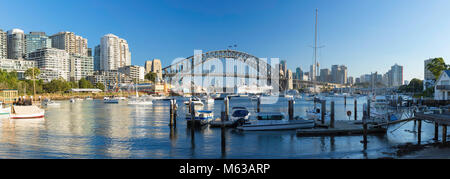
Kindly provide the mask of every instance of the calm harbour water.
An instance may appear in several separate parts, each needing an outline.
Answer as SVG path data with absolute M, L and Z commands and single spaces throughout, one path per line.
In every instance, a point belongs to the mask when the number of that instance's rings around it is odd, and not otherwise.
M 417 141 L 416 130 L 413 122 L 391 125 L 386 135 L 368 136 L 368 147 L 365 151 L 361 142 L 363 136 L 317 137 L 297 137 L 294 131 L 243 132 L 233 129 L 226 129 L 223 134 L 226 140 L 222 142 L 222 129 L 205 127 L 201 129 L 196 129 L 192 138 L 190 129 L 186 127 L 185 114 L 186 108 L 182 101 L 178 100 L 179 107 L 176 129 L 169 128 L 169 101 L 158 101 L 148 106 L 140 106 L 128 105 L 126 101 L 122 101 L 118 104 L 104 104 L 101 99 L 91 101 L 81 101 L 74 103 L 67 101 L 59 101 L 62 106 L 46 108 L 46 119 L 20 120 L 0 119 L 0 158 L 148 158 L 152 159 L 169 158 L 181 158 L 185 159 L 196 158 L 260 158 L 264 159 L 279 158 L 374 158 L 386 156 L 393 152 L 391 146 L 404 143 Z M 346 111 L 354 109 L 353 98 L 349 98 L 345 107 L 343 98 L 335 98 L 336 120 L 347 120 Z M 287 100 L 283 99 L 276 104 L 270 105 L 262 105 L 262 111 L 279 111 L 287 114 Z M 312 106 L 312 102 L 297 100 L 295 106 L 295 116 L 306 116 L 305 111 Z M 423 122 L 422 141 L 430 141 L 433 137 L 434 125 Z M 247 100 L 237 99 L 231 101 L 230 109 L 234 106 L 245 106 L 253 111 L 257 103 Z M 215 117 L 219 117 L 223 107 L 223 101 L 216 101 L 214 105 L 209 106 L 205 105 L 205 109 L 214 110 Z M 358 98 L 358 116 L 362 117 L 362 105 L 366 98 Z

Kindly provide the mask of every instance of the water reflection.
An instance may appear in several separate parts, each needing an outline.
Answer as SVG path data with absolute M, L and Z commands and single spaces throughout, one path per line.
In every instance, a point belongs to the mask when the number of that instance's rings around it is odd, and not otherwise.
M 192 129 L 186 126 L 185 117 L 187 109 L 182 100 L 178 100 L 177 126 L 169 127 L 169 105 L 167 101 L 158 101 L 149 106 L 129 105 L 123 100 L 118 104 L 104 104 L 102 100 L 72 102 L 60 101 L 61 107 L 47 107 L 46 112 L 46 118 L 41 120 L 18 120 L 0 119 L 0 158 L 350 158 L 377 157 L 380 150 L 397 144 L 417 141 L 416 128 L 413 123 L 393 125 L 386 135 L 374 136 L 368 135 L 367 151 L 361 143 L 362 136 L 316 137 L 297 137 L 294 131 L 250 132 L 244 132 L 233 129 L 210 128 L 206 127 Z M 345 107 L 343 99 L 335 99 L 336 120 L 348 120 L 345 110 L 354 110 L 354 105 L 349 98 Z M 287 100 L 280 100 L 276 105 L 261 105 L 261 111 L 279 111 L 287 114 Z M 297 101 L 294 107 L 294 116 L 306 116 L 305 110 L 312 106 L 312 102 L 304 101 Z M 235 106 L 245 106 L 254 114 L 256 103 L 242 99 L 232 99 L 230 103 L 230 109 Z M 422 123 L 422 137 L 423 141 L 431 140 L 434 136 L 434 124 Z M 224 109 L 223 101 L 216 101 L 214 105 L 205 105 L 206 109 L 213 110 L 216 117 L 220 116 L 220 112 Z M 362 105 L 366 99 L 358 99 L 358 115 L 362 117 Z

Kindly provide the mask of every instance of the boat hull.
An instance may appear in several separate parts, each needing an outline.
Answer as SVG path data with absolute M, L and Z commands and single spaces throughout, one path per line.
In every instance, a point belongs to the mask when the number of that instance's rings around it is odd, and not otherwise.
M 314 121 L 304 120 L 306 121 L 292 121 L 280 123 L 259 124 L 247 124 L 240 126 L 236 127 L 239 129 L 245 131 L 262 131 L 281 130 L 288 130 L 303 129 L 307 129 L 312 128 L 316 125 Z

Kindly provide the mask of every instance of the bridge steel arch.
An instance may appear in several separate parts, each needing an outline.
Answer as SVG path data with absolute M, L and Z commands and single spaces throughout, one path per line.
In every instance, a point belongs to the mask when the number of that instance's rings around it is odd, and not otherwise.
M 196 59 L 196 55 L 194 55 L 174 63 L 162 69 L 164 78 L 168 77 L 172 77 L 178 73 L 187 74 L 190 72 L 192 77 L 198 76 L 194 74 L 194 68 L 208 61 L 215 59 L 233 59 L 238 60 L 246 64 L 251 67 L 257 71 L 256 79 L 259 81 L 261 76 L 265 76 L 268 82 L 273 85 L 279 86 L 279 75 L 275 75 L 275 79 L 272 80 L 272 73 L 279 74 L 278 69 L 273 67 L 265 61 L 255 56 L 251 55 L 247 53 L 234 50 L 226 49 L 228 50 L 222 50 L 206 52 L 201 54 L 201 60 Z

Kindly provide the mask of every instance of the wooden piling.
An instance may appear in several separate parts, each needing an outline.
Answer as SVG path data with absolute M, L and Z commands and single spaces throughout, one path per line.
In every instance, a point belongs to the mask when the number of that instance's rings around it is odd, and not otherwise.
M 435 126 L 434 136 L 434 140 L 436 140 L 436 141 L 440 139 L 438 137 L 439 133 L 438 135 L 439 129 L 439 124 L 436 122 L 434 122 Z
M 441 126 L 443 127 L 442 132 L 442 143 L 445 144 L 446 144 L 446 139 L 447 141 L 446 137 L 447 139 L 447 125 L 446 125 Z
M 226 133 L 225 128 L 226 127 L 222 126 L 221 131 L 221 148 L 222 158 L 225 158 L 226 156 Z
M 418 137 L 417 135 L 418 139 L 418 143 L 420 146 L 421 142 L 421 132 L 422 124 L 422 120 L 418 120 Z
M 261 99 L 259 96 L 257 99 L 257 113 L 258 113 L 262 112 L 260 110 L 261 103 Z
M 333 101 L 331 101 L 331 107 L 330 122 L 330 128 L 334 128 L 335 124 L 334 126 L 335 120 L 335 102 Z
M 357 99 L 355 96 L 354 105 L 354 119 L 357 120 Z
M 294 102 L 293 100 L 289 100 L 288 103 L 288 108 L 289 120 L 293 120 L 294 118 Z
M 324 124 L 325 124 L 326 105 L 326 100 L 322 100 L 321 103 L 321 123 Z
M 174 104 L 173 108 L 174 114 L 174 127 L 176 127 L 177 119 L 177 113 L 178 105 L 176 99 L 174 99 Z
M 229 119 L 229 100 L 228 95 L 227 98 L 226 96 L 224 100 L 225 110 L 225 121 L 228 121 Z
M 370 112 L 371 104 L 371 99 L 368 99 L 367 106 L 367 119 L 371 120 L 370 119 L 371 111 Z
M 344 96 L 344 104 L 346 107 L 347 103 L 347 96 Z
M 174 111 L 174 107 L 173 100 L 172 98 L 170 101 L 170 107 L 169 111 L 170 119 L 169 126 L 173 126 L 174 124 L 174 113 L 173 115 Z
M 367 116 L 368 111 L 366 110 L 364 110 L 364 114 L 362 119 L 363 131 L 363 139 L 362 143 L 364 144 L 364 149 L 368 148 L 367 147 L 367 132 L 368 128 L 367 124 L 368 114 Z

